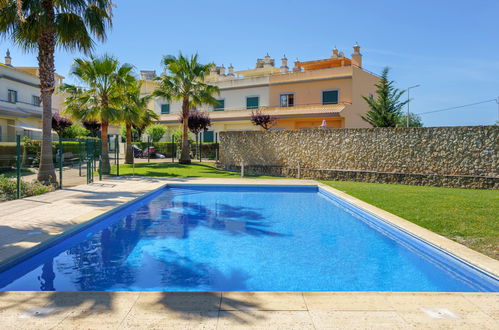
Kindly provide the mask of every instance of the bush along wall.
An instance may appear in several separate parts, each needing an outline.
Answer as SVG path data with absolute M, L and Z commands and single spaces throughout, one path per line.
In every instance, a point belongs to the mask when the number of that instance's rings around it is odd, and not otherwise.
M 499 189 L 499 126 L 476 126 L 470 127 L 398 128 L 336 129 L 313 129 L 258 132 L 220 132 L 220 165 L 227 169 L 237 169 L 243 161 L 246 169 L 257 174 L 268 174 L 272 173 L 297 176 L 314 179 L 347 180 L 372 182 L 471 188 Z

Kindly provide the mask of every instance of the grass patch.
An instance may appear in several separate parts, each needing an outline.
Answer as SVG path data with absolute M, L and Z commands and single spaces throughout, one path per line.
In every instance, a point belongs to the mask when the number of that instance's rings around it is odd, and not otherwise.
M 406 219 L 421 226 L 467 246 L 480 252 L 499 260 L 499 220 L 497 211 L 499 203 L 499 191 L 489 190 L 459 189 L 449 188 L 370 183 L 330 181 L 323 181 L 324 183 L 373 205 Z
M 125 176 L 132 176 L 133 174 L 136 176 L 165 177 L 195 177 L 218 178 L 240 178 L 240 173 L 227 171 L 218 169 L 209 163 L 193 163 L 188 165 L 184 165 L 176 163 L 159 162 L 155 163 L 141 163 L 135 164 L 135 169 L 133 169 L 132 165 L 120 165 L 119 167 L 120 175 Z M 276 177 L 253 175 L 245 175 L 245 178 L 274 178 Z M 116 175 L 116 167 L 114 164 L 111 169 L 111 173 Z

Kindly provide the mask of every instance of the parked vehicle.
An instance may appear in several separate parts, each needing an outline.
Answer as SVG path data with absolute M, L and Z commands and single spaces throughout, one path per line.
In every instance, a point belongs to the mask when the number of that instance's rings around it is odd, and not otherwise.
M 145 148 L 142 152 L 143 156 L 142 157 L 146 158 L 148 157 L 152 159 L 157 159 L 166 158 L 166 156 L 165 155 L 158 152 L 157 153 L 154 146 L 149 146 L 151 147 Z
M 133 157 L 136 158 L 142 158 L 143 156 L 143 152 L 138 146 L 134 145 L 132 145 Z

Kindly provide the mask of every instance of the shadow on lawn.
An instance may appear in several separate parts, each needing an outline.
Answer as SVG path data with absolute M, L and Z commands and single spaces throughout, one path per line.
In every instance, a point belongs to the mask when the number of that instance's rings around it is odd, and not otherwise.
M 189 165 L 185 165 L 176 163 L 140 163 L 135 165 L 135 175 L 138 176 L 171 177 L 240 177 L 240 173 L 236 172 L 231 172 L 219 169 L 211 165 L 199 163 L 193 163 Z M 131 165 L 126 165 L 126 167 L 120 167 L 120 174 L 125 175 L 132 175 L 132 169 Z M 247 174 L 244 176 L 257 178 L 262 176 L 257 175 Z M 170 170 L 184 171 L 186 173 L 181 173 L 169 171 Z

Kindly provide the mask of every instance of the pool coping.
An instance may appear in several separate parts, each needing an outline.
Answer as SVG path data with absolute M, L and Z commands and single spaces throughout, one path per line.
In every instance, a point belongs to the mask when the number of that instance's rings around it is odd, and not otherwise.
M 362 210 L 374 216 L 428 244 L 441 250 L 494 278 L 499 279 L 499 261 L 493 259 L 469 248 L 393 214 L 372 205 L 327 185 L 313 180 L 265 179 L 207 179 L 200 180 L 183 180 L 182 182 L 173 180 L 166 180 L 158 187 L 138 197 L 132 199 L 120 205 L 107 210 L 103 210 L 97 214 L 90 214 L 79 217 L 79 224 L 68 230 L 20 253 L 15 254 L 0 262 L 0 273 L 44 250 L 100 221 L 104 218 L 121 210 L 136 202 L 146 198 L 160 190 L 170 186 L 199 186 L 214 185 L 237 186 L 305 186 L 316 187 L 324 190 Z

